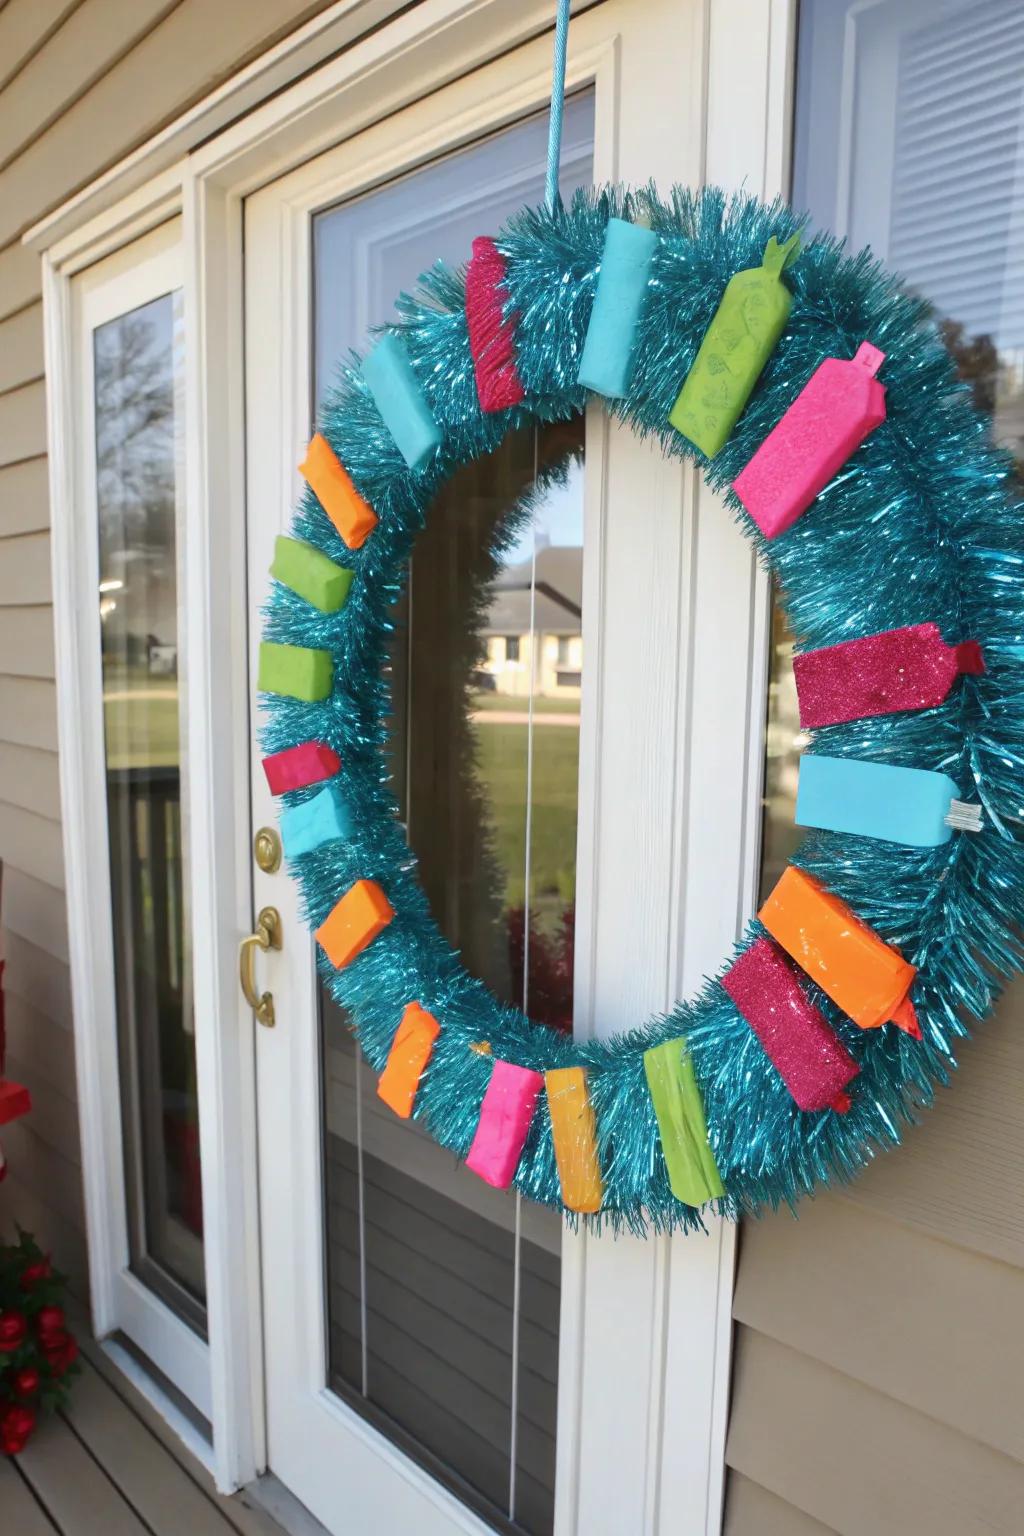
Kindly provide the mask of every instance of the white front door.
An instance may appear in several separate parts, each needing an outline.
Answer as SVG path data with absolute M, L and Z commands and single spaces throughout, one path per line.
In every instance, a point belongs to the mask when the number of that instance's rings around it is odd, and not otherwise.
M 731 944 L 752 890 L 760 745 L 749 729 L 763 685 L 765 594 L 744 544 L 696 477 L 592 410 L 576 423 L 517 434 L 440 496 L 415 554 L 394 643 L 393 781 L 435 915 L 472 970 L 536 1018 L 599 1037 L 639 1023 L 694 988 Z M 288 873 L 253 868 L 254 908 L 280 912 L 284 947 L 260 959 L 260 984 L 274 993 L 276 1027 L 256 1030 L 268 1465 L 333 1533 L 516 1530 L 565 1536 L 719 1528 L 733 1235 L 717 1225 L 706 1240 L 572 1238 L 551 1213 L 485 1187 L 411 1126 L 381 1110 L 338 1009 L 318 992 L 312 945 Z M 424 71 L 420 99 L 252 193 L 245 202 L 246 450 L 250 653 L 253 677 L 274 536 L 286 529 L 302 484 L 296 470 L 333 368 L 436 258 L 464 261 L 474 234 L 494 233 L 517 206 L 543 200 L 550 34 L 452 79 L 437 51 L 409 52 L 404 68 Z M 706 8 L 695 0 L 605 0 L 572 23 L 562 190 L 596 181 L 700 182 L 705 172 Z M 564 464 L 565 482 L 542 497 L 529 536 L 517 541 L 488 600 L 480 657 L 464 622 L 486 538 L 544 465 Z M 448 742 L 468 679 L 482 803 L 468 799 Z M 253 734 L 252 833 L 277 824 Z M 481 814 L 493 827 L 492 857 L 482 857 Z

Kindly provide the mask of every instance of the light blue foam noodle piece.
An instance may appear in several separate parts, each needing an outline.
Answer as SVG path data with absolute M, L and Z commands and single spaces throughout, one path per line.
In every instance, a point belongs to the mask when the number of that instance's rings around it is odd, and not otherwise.
M 311 852 L 328 843 L 349 838 L 352 832 L 352 818 L 338 784 L 328 784 L 308 799 L 298 804 L 284 808 L 280 815 L 280 827 L 285 854 L 291 859 Z
M 417 472 L 427 464 L 442 441 L 441 431 L 432 414 L 405 348 L 397 336 L 390 332 L 384 334 L 363 361 L 361 371 L 386 426 L 409 468 Z
M 805 754 L 801 759 L 795 818 L 797 825 L 859 835 L 913 847 L 934 847 L 948 842 L 953 834 L 945 819 L 960 790 L 947 774 L 866 761 Z
M 597 288 L 578 373 L 578 383 L 608 398 L 618 398 L 627 395 L 635 350 L 637 325 L 648 284 L 651 262 L 659 238 L 651 229 L 611 217 L 607 224 Z

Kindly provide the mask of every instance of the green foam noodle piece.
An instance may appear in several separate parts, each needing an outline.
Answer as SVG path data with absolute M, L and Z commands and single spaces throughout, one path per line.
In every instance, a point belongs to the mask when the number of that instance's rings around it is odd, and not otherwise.
M 735 273 L 729 282 L 701 344 L 700 349 L 669 416 L 669 423 L 710 459 L 724 447 L 787 323 L 793 298 L 782 279 L 782 272 L 797 252 L 800 237 L 795 233 L 781 246 L 773 235 L 765 249 L 762 265 Z
M 307 702 L 317 702 L 329 697 L 333 684 L 333 663 L 329 651 L 261 641 L 257 684 L 259 691 L 295 698 Z
M 303 541 L 279 535 L 275 542 L 275 556 L 270 572 L 273 577 L 322 612 L 331 613 L 339 611 L 347 600 L 354 574 L 352 570 L 339 565 L 313 546 Z
M 696 1208 L 724 1195 L 725 1190 L 709 1144 L 703 1103 L 685 1039 L 676 1038 L 644 1052 L 644 1065 L 650 1095 L 657 1120 L 671 1189 L 677 1200 Z

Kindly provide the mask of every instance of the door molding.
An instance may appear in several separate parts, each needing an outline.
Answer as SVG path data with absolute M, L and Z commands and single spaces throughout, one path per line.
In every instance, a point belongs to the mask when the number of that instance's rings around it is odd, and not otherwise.
M 73 626 L 69 284 L 73 272 L 179 211 L 183 214 L 186 328 L 186 617 L 194 714 L 190 811 L 194 846 L 210 849 L 206 864 L 193 859 L 192 900 L 211 1373 L 212 1462 L 219 1488 L 236 1489 L 265 1468 L 253 1025 L 237 991 L 236 946 L 253 918 L 246 782 L 249 722 L 244 625 L 244 493 L 242 204 L 250 192 L 348 135 L 479 67 L 551 26 L 551 0 L 423 0 L 260 105 L 254 101 L 344 25 L 373 8 L 345 0 L 249 68 L 184 117 L 28 234 L 42 251 L 65 839 L 87 814 L 86 782 L 65 745 L 77 651 Z M 671 910 L 664 915 L 660 991 L 642 1004 L 602 971 L 601 911 L 594 902 L 579 942 L 580 1018 L 602 1033 L 624 1014 L 641 1017 L 694 987 L 722 958 L 753 901 L 757 863 L 762 740 L 750 707 L 764 689 L 768 588 L 727 516 L 691 470 L 646 467 L 644 474 L 674 474 L 661 506 L 679 506 L 678 568 L 683 659 L 666 701 L 672 736 Z M 586 6 L 570 30 L 571 82 L 591 79 L 606 96 L 595 145 L 596 179 L 713 181 L 767 195 L 786 190 L 796 0 L 657 0 L 648 7 L 652 51 L 669 28 L 685 30 L 691 64 L 679 91 L 686 155 L 663 123 L 643 124 L 641 77 L 623 73 L 614 20 L 624 0 Z M 636 1297 L 654 1319 L 637 1357 L 648 1387 L 642 1435 L 643 1531 L 720 1529 L 728 1387 L 735 1229 L 716 1222 L 707 1242 L 651 1240 L 636 1279 Z M 625 1245 L 565 1238 L 562 1331 L 557 1528 L 561 1536 L 592 1529 L 604 1480 L 585 1487 L 579 1468 L 619 1460 L 611 1385 L 618 1359 L 606 1359 L 608 1268 Z M 80 1091 L 89 1234 L 105 1223 L 106 1191 L 92 1154 L 102 1137 L 83 1000 L 90 984 L 85 870 L 74 879 L 68 880 L 77 1049 L 85 1052 Z M 588 489 L 617 495 L 613 427 L 597 411 L 588 426 Z M 594 764 L 599 732 L 615 730 L 614 706 L 591 664 L 581 758 Z M 743 703 L 698 766 L 699 724 L 725 687 Z M 589 655 L 598 657 L 609 567 L 596 562 L 588 575 Z M 588 836 L 581 818 L 580 890 L 597 883 L 615 852 Z M 725 572 L 750 593 L 749 614 L 716 614 L 706 597 Z M 185 158 L 167 163 L 206 129 L 215 130 L 224 101 L 247 112 Z M 506 107 L 512 118 L 547 99 L 547 67 Z M 730 894 L 713 919 L 702 896 L 711 870 Z M 581 816 L 616 786 L 581 780 Z M 93 1305 L 99 1322 L 109 1299 L 100 1274 Z
M 53 591 L 62 815 L 75 1040 L 90 1284 L 94 1326 L 101 1339 L 118 1329 L 147 1349 L 163 1373 L 207 1416 L 211 1410 L 208 1345 L 130 1271 L 115 977 L 103 727 L 99 604 L 87 600 L 99 582 L 91 338 L 95 327 L 182 285 L 181 222 L 163 223 L 71 286 L 47 275 L 45 323 Z

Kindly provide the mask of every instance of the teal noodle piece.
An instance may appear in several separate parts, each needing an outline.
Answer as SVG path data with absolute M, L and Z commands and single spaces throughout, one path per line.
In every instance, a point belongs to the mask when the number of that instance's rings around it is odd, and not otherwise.
M 465 318 L 463 274 L 436 266 L 416 296 L 399 298 L 396 325 L 442 439 L 420 473 L 410 471 L 386 430 L 353 359 L 328 399 L 320 428 L 381 521 L 360 551 L 348 551 L 311 492 L 304 493 L 292 531 L 356 573 L 345 608 L 325 616 L 277 585 L 266 609 L 266 639 L 333 653 L 334 693 L 319 704 L 268 695 L 261 741 L 268 754 L 313 738 L 337 750 L 355 833 L 294 861 L 309 924 L 316 927 L 355 878 L 379 880 L 395 909 L 395 920 L 346 971 L 318 957 L 327 988 L 350 1014 L 369 1063 L 380 1073 L 405 1004 L 416 999 L 443 1024 L 414 1111 L 441 1144 L 466 1157 L 491 1067 L 469 1044 L 487 1038 L 496 1056 L 536 1070 L 579 1064 L 588 1068 L 606 1190 L 604 1210 L 583 1220 L 637 1231 L 701 1227 L 701 1214 L 672 1197 L 644 1075 L 643 1051 L 678 1034 L 687 1035 L 729 1216 L 793 1202 L 819 1185 L 851 1179 L 882 1147 L 892 1146 L 954 1068 L 956 1042 L 990 1011 L 1003 981 L 1021 965 L 1020 926 L 1024 920 L 1024 561 L 1020 510 L 1007 495 L 1011 461 L 990 443 L 988 422 L 977 413 L 923 305 L 866 253 L 851 258 L 832 237 L 815 236 L 785 275 L 794 297 L 790 321 L 729 441 L 705 471 L 780 582 L 801 650 L 931 620 L 948 640 L 979 639 L 988 671 L 960 680 L 941 708 L 829 727 L 816 733 L 811 750 L 949 773 L 964 799 L 984 805 L 985 832 L 921 850 L 838 833 L 811 833 L 796 859 L 920 969 L 912 992 L 924 1038 L 917 1042 L 893 1027 L 862 1033 L 813 987 L 809 991 L 861 1065 L 849 1113 L 800 1113 L 753 1032 L 715 981 L 694 998 L 606 1043 L 575 1042 L 502 1004 L 465 970 L 431 918 L 397 815 L 384 755 L 389 700 L 384 655 L 409 554 L 435 493 L 457 467 L 492 450 L 512 426 L 569 418 L 589 397 L 576 382 L 608 217 L 645 213 L 658 236 L 627 395 L 613 411 L 679 458 L 693 451 L 666 420 L 730 275 L 758 264 L 770 235 L 784 241 L 802 222 L 784 205 L 676 188 L 668 199 L 609 188 L 576 194 L 570 207 L 520 210 L 496 239 L 508 265 L 509 313 L 518 313 L 517 364 L 527 395 L 520 407 L 484 417 L 477 403 Z M 767 545 L 728 486 L 825 356 L 851 356 L 866 337 L 886 353 L 887 418 L 797 523 Z M 549 1116 L 543 1095 L 514 1182 L 523 1196 L 561 1207 Z M 752 919 L 746 942 L 763 932 Z

